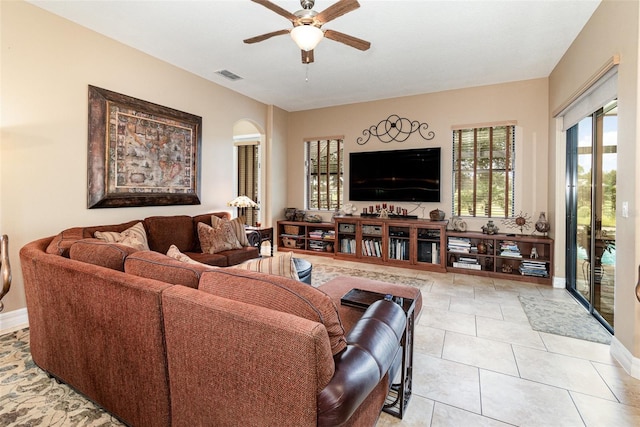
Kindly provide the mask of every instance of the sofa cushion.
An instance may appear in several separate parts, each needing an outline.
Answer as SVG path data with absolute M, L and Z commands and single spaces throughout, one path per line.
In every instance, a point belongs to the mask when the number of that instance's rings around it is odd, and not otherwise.
M 195 265 L 199 265 L 204 267 L 215 268 L 213 266 L 199 262 L 182 253 L 175 245 L 171 245 L 166 255 L 179 261 L 185 263 Z
M 86 238 L 93 238 L 96 231 L 114 231 L 121 232 L 135 225 L 140 220 L 134 220 L 122 224 L 81 227 L 73 227 L 62 231 L 52 240 L 46 250 L 46 253 L 60 255 L 65 257 L 69 257 L 69 250 L 72 244 L 79 240 Z
M 187 252 L 194 251 L 197 245 L 196 234 L 191 216 L 181 215 L 174 216 L 154 216 L 145 218 L 144 225 L 148 233 L 149 245 L 150 249 L 164 254 L 168 251 L 171 245 L 175 245 L 181 252 Z
M 118 243 L 135 248 L 139 250 L 149 250 L 149 247 L 145 229 L 142 222 L 138 222 L 133 226 L 121 232 L 113 231 L 96 231 L 94 236 L 98 239 L 110 243 Z
M 211 217 L 211 223 L 213 228 L 218 227 L 220 223 L 228 221 L 233 229 L 236 236 L 241 246 L 245 247 L 250 245 L 247 236 L 245 229 L 245 221 L 244 217 L 240 217 L 229 220 L 213 215 Z
M 128 255 L 138 251 L 138 249 L 122 244 L 105 242 L 98 239 L 91 238 L 79 240 L 72 244 L 69 250 L 69 257 L 72 259 L 104 267 L 120 271 L 124 271 L 124 262 Z
M 216 254 L 212 254 L 199 252 L 184 252 L 185 255 L 194 260 L 198 262 L 212 266 L 223 267 L 229 266 L 228 260 L 224 252 Z
M 177 284 L 195 288 L 197 288 L 202 273 L 213 268 L 199 265 L 188 264 L 162 254 L 152 251 L 139 251 L 128 256 L 125 261 L 124 268 L 124 272 L 138 276 L 157 280 L 173 284 Z
M 259 252 L 258 248 L 250 246 L 242 247 L 243 248 L 219 252 L 218 254 L 226 257 L 227 261 L 227 266 L 232 266 L 240 264 L 243 262 L 259 257 Z
M 299 279 L 293 258 L 293 252 L 286 252 L 281 254 L 277 254 L 273 257 L 263 258 L 259 258 L 252 260 L 246 261 L 236 266 L 236 268 L 259 272 L 286 277 L 296 280 L 300 280 Z
M 321 291 L 298 281 L 278 276 L 267 275 L 260 273 L 231 267 L 224 269 L 217 269 L 203 273 L 199 286 L 200 290 L 226 298 L 244 302 L 299 316 L 323 324 L 327 330 L 333 354 L 338 354 L 346 348 L 345 332 L 335 304 L 328 295 Z
M 218 253 L 223 251 L 242 248 L 230 223 L 228 221 L 224 222 L 220 222 L 216 228 L 214 228 L 203 223 L 198 223 L 197 229 L 198 235 L 202 250 L 205 253 Z
M 53 254 L 68 257 L 70 248 L 76 241 L 83 239 L 83 227 L 74 227 L 64 230 L 54 237 L 45 250 L 49 254 Z

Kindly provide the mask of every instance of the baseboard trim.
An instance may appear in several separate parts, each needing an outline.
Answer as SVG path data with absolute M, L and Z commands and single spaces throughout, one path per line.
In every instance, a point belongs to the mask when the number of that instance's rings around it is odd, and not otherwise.
M 26 308 L 20 309 L 0 314 L 0 334 L 4 334 L 28 327 L 28 316 Z
M 634 357 L 632 353 L 613 335 L 610 349 L 610 353 L 623 368 L 628 374 L 637 379 L 640 379 L 640 358 Z
M 560 277 L 554 276 L 553 279 L 553 288 L 566 288 L 566 280 L 564 277 Z

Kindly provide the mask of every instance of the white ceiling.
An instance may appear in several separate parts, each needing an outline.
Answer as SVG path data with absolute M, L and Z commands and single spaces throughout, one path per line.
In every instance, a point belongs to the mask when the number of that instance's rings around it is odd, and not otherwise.
M 547 77 L 599 4 L 599 0 L 360 0 L 361 7 L 324 25 L 323 29 L 333 29 L 371 42 L 371 49 L 363 52 L 328 39 L 322 40 L 315 50 L 315 63 L 302 65 L 300 51 L 287 34 L 252 45 L 244 44 L 242 40 L 265 33 L 292 27 L 288 20 L 249 0 L 145 0 L 29 0 L 33 4 L 209 80 L 267 104 L 272 104 L 287 111 L 294 111 L 505 82 Z M 301 8 L 299 0 L 272 0 L 276 4 L 293 13 Z M 229 70 L 244 79 L 232 82 L 215 73 L 219 70 Z M 314 10 L 321 12 L 336 0 L 316 0 Z

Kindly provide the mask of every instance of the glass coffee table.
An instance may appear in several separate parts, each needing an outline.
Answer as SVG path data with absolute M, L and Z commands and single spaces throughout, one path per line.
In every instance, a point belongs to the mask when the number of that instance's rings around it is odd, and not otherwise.
M 370 305 L 379 300 L 383 299 L 387 299 L 400 305 L 405 313 L 407 320 L 404 333 L 401 339 L 402 353 L 402 363 L 399 381 L 401 382 L 394 383 L 395 378 L 390 378 L 391 384 L 390 389 L 384 404 L 383 411 L 402 419 L 412 393 L 413 344 L 415 299 L 412 299 L 359 289 L 352 289 L 341 298 L 341 304 L 359 309 L 366 310 Z

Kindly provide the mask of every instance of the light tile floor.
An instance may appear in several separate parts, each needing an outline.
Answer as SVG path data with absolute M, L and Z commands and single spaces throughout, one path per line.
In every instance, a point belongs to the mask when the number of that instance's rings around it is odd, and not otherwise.
M 377 427 L 452 426 L 582 426 L 595 427 L 610 426 L 623 427 L 640 425 L 640 381 L 628 375 L 610 355 L 609 346 L 535 331 L 530 326 L 517 295 L 533 295 L 560 300 L 572 298 L 565 290 L 518 282 L 467 275 L 436 273 L 342 261 L 316 256 L 303 256 L 313 263 L 338 264 L 345 267 L 422 278 L 423 310 L 415 328 L 413 385 L 413 393 L 403 420 L 381 413 Z

